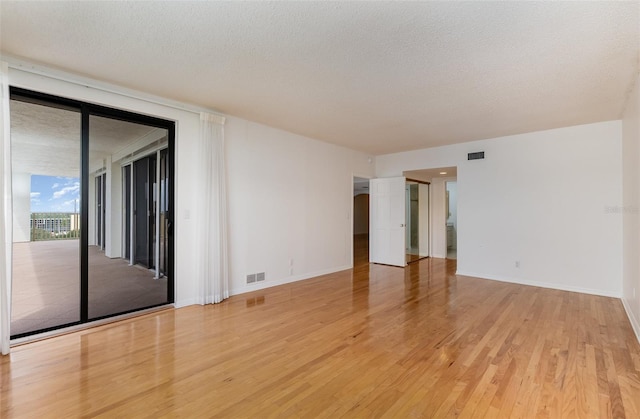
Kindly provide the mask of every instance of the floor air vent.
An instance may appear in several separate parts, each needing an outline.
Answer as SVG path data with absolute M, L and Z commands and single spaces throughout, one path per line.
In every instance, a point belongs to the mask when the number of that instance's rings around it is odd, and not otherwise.
M 263 273 L 248 274 L 246 278 L 246 283 L 248 284 L 263 281 L 265 280 L 265 272 L 261 272 Z

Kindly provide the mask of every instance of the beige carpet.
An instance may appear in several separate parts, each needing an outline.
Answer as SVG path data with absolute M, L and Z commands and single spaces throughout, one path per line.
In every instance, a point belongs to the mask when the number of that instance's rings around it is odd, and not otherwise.
M 13 252 L 12 313 L 11 334 L 14 335 L 79 321 L 80 317 L 80 291 L 79 240 L 61 240 L 23 243 L 14 243 Z M 147 307 L 167 302 L 167 278 L 153 279 L 154 272 L 138 266 L 129 266 L 127 260 L 106 258 L 100 248 L 89 246 L 89 318 L 94 318 Z

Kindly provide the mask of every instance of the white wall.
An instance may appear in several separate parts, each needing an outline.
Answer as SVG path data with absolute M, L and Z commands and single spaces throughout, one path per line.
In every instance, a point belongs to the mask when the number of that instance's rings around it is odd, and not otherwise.
M 225 127 L 228 168 L 230 252 L 231 262 L 231 288 L 233 294 L 349 268 L 351 263 L 353 179 L 354 173 L 373 176 L 374 165 L 368 163 L 368 155 L 282 131 L 230 116 Z M 265 283 L 246 285 L 246 274 L 266 272 Z
M 640 224 L 639 220 L 640 214 L 640 79 L 639 77 L 628 100 L 622 122 L 623 129 L 622 152 L 623 178 L 623 204 L 619 212 L 623 220 L 623 281 L 622 290 L 623 296 L 622 300 L 638 338 L 640 341 Z
M 622 205 L 621 150 L 622 122 L 613 121 L 524 134 L 402 153 L 379 156 L 376 160 L 376 174 L 381 177 L 396 176 L 408 170 L 454 166 L 458 166 L 458 273 L 492 279 L 619 297 L 622 292 L 622 217 L 610 210 Z M 485 151 L 485 160 L 467 161 L 467 152 Z M 515 261 L 520 261 L 520 268 L 515 267 Z

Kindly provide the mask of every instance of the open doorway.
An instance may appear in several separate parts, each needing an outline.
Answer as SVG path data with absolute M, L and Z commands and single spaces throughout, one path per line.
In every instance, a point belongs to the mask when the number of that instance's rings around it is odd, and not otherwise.
M 448 181 L 445 183 L 447 210 L 446 232 L 447 246 L 447 259 L 457 259 L 457 181 Z
M 418 170 L 406 171 L 402 174 L 408 179 L 417 180 L 429 183 L 429 196 L 428 232 L 429 256 L 436 258 L 457 258 L 457 231 L 458 227 L 457 214 L 457 167 L 441 167 L 439 168 L 430 168 Z M 450 222 L 452 225 L 449 231 L 456 234 L 449 241 L 448 226 Z M 456 203 L 450 204 L 447 196 L 452 196 Z M 448 184 L 453 192 L 447 192 Z M 451 212 L 455 222 L 450 217 Z
M 369 263 L 369 185 L 369 179 L 357 177 L 353 177 L 353 263 L 354 267 L 360 265 Z

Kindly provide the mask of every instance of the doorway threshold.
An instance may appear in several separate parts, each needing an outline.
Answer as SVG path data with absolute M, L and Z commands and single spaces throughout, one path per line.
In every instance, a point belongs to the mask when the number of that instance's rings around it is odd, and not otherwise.
M 158 306 L 133 312 L 126 313 L 85 323 L 74 325 L 40 333 L 10 340 L 10 347 L 12 348 L 35 342 L 52 338 L 81 331 L 86 331 L 89 329 L 101 326 L 113 324 L 117 322 L 143 316 L 145 315 L 175 308 L 175 304 L 165 304 L 167 305 Z
M 421 256 L 417 255 L 407 254 L 406 256 L 407 264 L 409 264 L 417 262 L 424 259 L 428 258 L 430 256 Z

